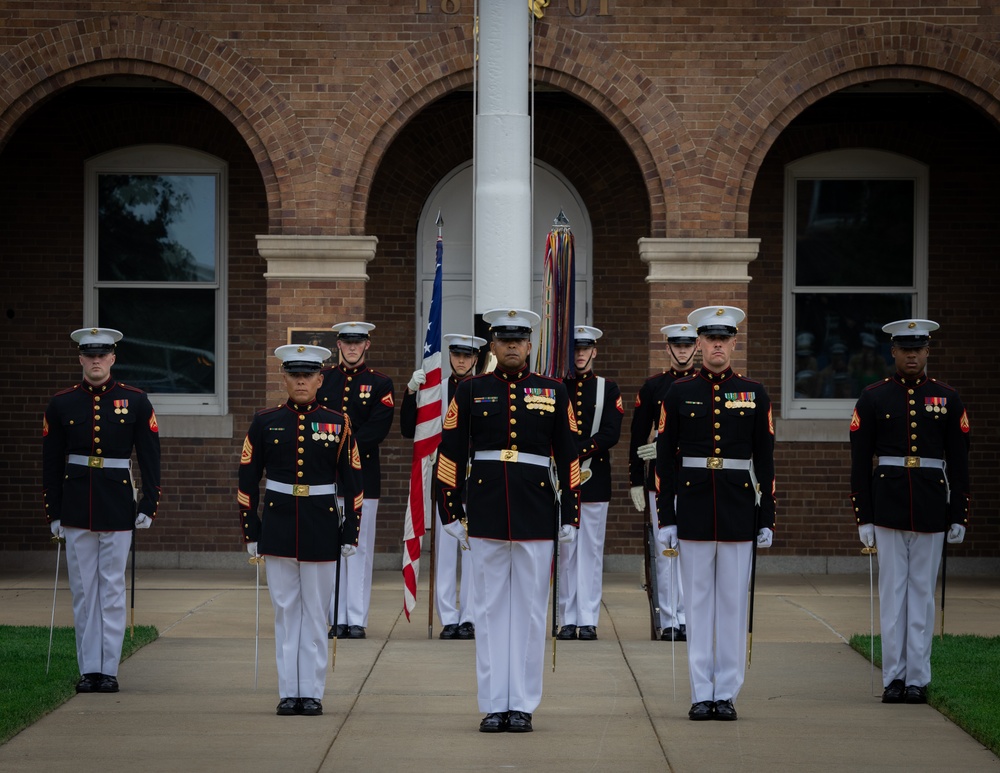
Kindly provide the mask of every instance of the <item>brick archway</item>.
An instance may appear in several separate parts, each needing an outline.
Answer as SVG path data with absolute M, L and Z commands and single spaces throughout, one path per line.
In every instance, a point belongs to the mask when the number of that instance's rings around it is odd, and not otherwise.
M 305 134 L 288 105 L 264 74 L 223 42 L 185 26 L 145 17 L 109 15 L 66 24 L 43 32 L 0 55 L 0 70 L 7 74 L 0 96 L 0 148 L 24 118 L 38 104 L 67 87 L 97 77 L 123 75 L 148 76 L 180 86 L 199 96 L 225 116 L 240 133 L 257 162 L 267 193 L 271 230 L 293 231 L 304 214 L 282 203 L 296 201 L 296 182 L 311 177 L 312 151 Z
M 687 175 L 687 162 L 694 154 L 694 144 L 669 100 L 658 93 L 651 79 L 616 50 L 573 30 L 543 23 L 535 26 L 536 79 L 573 95 L 605 117 L 629 146 L 646 182 L 651 212 L 650 236 L 663 236 L 671 229 L 679 211 L 677 180 Z M 317 169 L 318 176 L 331 175 L 341 180 L 340 198 L 331 203 L 334 231 L 362 235 L 372 181 L 385 152 L 404 125 L 425 106 L 449 92 L 472 83 L 472 43 L 463 28 L 456 27 L 413 44 L 390 61 L 352 96 L 325 141 Z M 341 146 L 348 141 L 352 145 L 346 153 Z
M 1000 125 L 1000 88 L 995 73 L 1000 47 L 951 28 L 929 26 L 919 22 L 887 22 L 835 30 L 801 45 L 773 62 L 744 89 L 720 122 L 706 153 L 703 188 L 710 193 L 707 210 L 720 214 L 715 235 L 743 237 L 747 236 L 749 206 L 755 179 L 769 149 L 789 123 L 806 108 L 841 89 L 862 83 L 892 79 L 920 81 L 938 86 L 970 101 Z

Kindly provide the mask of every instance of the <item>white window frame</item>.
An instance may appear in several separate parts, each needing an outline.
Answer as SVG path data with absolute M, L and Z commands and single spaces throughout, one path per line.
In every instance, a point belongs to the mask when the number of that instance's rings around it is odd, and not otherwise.
M 212 155 L 181 146 L 161 145 L 140 145 L 117 149 L 89 159 L 85 165 L 84 280 L 84 320 L 97 320 L 99 290 L 103 287 L 126 288 L 130 286 L 146 288 L 149 282 L 125 283 L 121 282 L 105 283 L 98 281 L 98 176 L 104 173 L 122 174 L 179 175 L 185 174 L 212 175 L 216 176 L 216 268 L 214 282 L 159 282 L 155 285 L 164 289 L 215 289 L 215 344 L 216 360 L 214 392 L 209 394 L 150 394 L 150 399 L 158 414 L 195 417 L 226 416 L 228 409 L 227 385 L 228 381 L 227 331 L 228 327 L 228 221 L 228 166 L 225 161 Z M 200 431 L 186 434 L 205 434 Z
M 914 317 L 925 317 L 927 305 L 928 265 L 929 171 L 927 165 L 898 154 L 878 150 L 858 148 L 831 151 L 808 156 L 786 165 L 785 173 L 783 268 L 782 363 L 781 375 L 783 419 L 849 419 L 856 399 L 795 398 L 794 382 L 796 322 L 795 317 L 795 293 L 837 292 L 837 287 L 795 286 L 796 232 L 796 186 L 799 179 L 876 179 L 913 180 L 914 186 L 913 283 L 896 286 L 861 286 L 843 287 L 844 291 L 868 290 L 889 293 L 910 293 L 914 295 Z

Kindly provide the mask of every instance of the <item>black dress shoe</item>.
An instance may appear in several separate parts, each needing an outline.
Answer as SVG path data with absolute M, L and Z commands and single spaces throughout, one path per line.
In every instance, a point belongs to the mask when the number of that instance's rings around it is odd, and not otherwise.
M 456 624 L 447 624 L 442 629 L 439 635 L 440 640 L 441 639 L 449 640 L 457 638 L 459 626 Z
M 366 631 L 364 627 L 357 625 L 349 625 L 347 637 L 353 639 L 366 639 Z
M 99 680 L 96 685 L 96 691 L 103 693 L 115 693 L 119 692 L 119 684 L 117 678 L 114 676 L 101 674 Z
M 517 732 L 522 733 L 533 732 L 532 721 L 532 716 L 530 713 L 518 711 L 512 711 L 509 713 L 508 726 L 508 731 L 513 733 Z
M 479 732 L 490 733 L 499 733 L 507 731 L 508 727 L 508 714 L 505 712 L 494 712 L 486 715 L 481 722 L 479 728 Z
M 715 702 L 715 712 L 714 719 L 724 721 L 733 721 L 737 720 L 737 713 L 731 700 L 720 700 Z
M 341 638 L 346 638 L 348 635 L 348 626 L 345 624 L 339 624 L 335 626 L 331 626 L 328 635 L 328 639 Z
M 910 704 L 920 704 L 927 703 L 926 687 L 911 685 L 906 685 L 904 693 L 904 702 Z
M 577 625 L 563 625 L 557 634 L 556 638 L 559 640 L 571 640 L 577 638 Z
M 682 626 L 681 628 L 672 627 L 664 628 L 661 633 L 661 640 L 666 641 L 686 641 L 686 633 Z
M 280 716 L 288 716 L 300 714 L 302 711 L 302 701 L 298 698 L 287 697 L 281 699 L 276 709 L 276 714 Z
M 472 622 L 467 621 L 462 623 L 458 626 L 457 638 L 463 640 L 471 640 L 475 639 L 475 628 Z
M 716 705 L 714 701 L 703 701 L 692 704 L 689 713 L 689 719 L 695 721 L 711 720 L 714 716 Z
M 77 693 L 89 693 L 97 691 L 98 685 L 101 675 L 98 673 L 88 673 L 83 675 L 82 675 L 75 688 Z
M 581 640 L 597 640 L 596 627 L 594 626 L 580 626 L 578 630 L 578 638 Z
M 320 699 L 310 698 L 301 698 L 299 706 L 299 713 L 306 716 L 317 716 L 323 714 L 322 704 Z
M 891 683 L 884 689 L 882 697 L 882 703 L 899 703 L 903 702 L 904 690 L 904 684 L 901 679 L 891 680 Z

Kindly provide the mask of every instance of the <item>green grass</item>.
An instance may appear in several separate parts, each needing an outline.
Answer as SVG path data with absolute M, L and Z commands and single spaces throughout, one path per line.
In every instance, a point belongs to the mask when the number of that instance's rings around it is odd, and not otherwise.
M 46 665 L 49 641 L 49 628 L 37 626 L 11 626 L 1 625 L 0 630 L 0 744 L 5 743 L 16 734 L 59 706 L 75 694 L 75 685 L 80 676 L 76 658 L 74 629 L 65 627 L 55 628 L 52 643 L 51 665 L 46 675 Z M 158 637 L 158 631 L 153 626 L 136 626 L 133 640 L 126 631 L 122 660 Z
M 932 679 L 927 691 L 928 703 L 994 753 L 1000 756 L 1000 693 L 996 690 L 1000 680 L 1000 637 L 986 637 L 971 635 L 934 636 L 931 661 Z M 855 634 L 850 641 L 851 647 L 870 660 L 870 634 Z M 874 639 L 874 663 L 881 667 L 881 639 L 877 635 Z

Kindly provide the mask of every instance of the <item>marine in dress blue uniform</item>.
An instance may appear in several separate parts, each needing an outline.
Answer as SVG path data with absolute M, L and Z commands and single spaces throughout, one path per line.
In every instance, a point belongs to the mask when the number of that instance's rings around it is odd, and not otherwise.
M 878 546 L 880 617 L 882 639 L 883 703 L 924 703 L 931 676 L 930 660 L 934 626 L 934 590 L 945 539 L 950 543 L 962 543 L 969 515 L 969 419 L 956 389 L 925 374 L 931 333 L 940 327 L 931 320 L 911 319 L 887 323 L 882 330 L 891 335 L 896 374 L 866 387 L 855 405 L 850 428 L 852 502 L 862 544 Z
M 608 509 L 611 496 L 611 448 L 619 442 L 624 409 L 619 388 L 615 382 L 596 375 L 593 366 L 597 353 L 597 341 L 604 333 L 596 327 L 580 325 L 574 329 L 574 374 L 563 379 L 577 422 L 577 451 L 581 468 L 580 503 L 580 524 L 577 539 L 565 545 L 560 558 L 559 607 L 562 627 L 556 636 L 560 639 L 596 640 L 602 594 L 604 544 Z
M 439 638 L 447 640 L 455 639 L 470 640 L 475 638 L 473 591 L 474 582 L 470 553 L 461 549 L 457 541 L 442 528 L 434 529 L 434 589 L 435 603 L 442 626 Z M 445 412 L 454 395 L 459 382 L 474 374 L 480 350 L 486 343 L 485 339 L 472 335 L 449 333 L 442 337 L 448 349 L 450 369 L 444 404 Z M 417 413 L 416 392 L 426 380 L 424 369 L 416 369 L 411 376 L 400 407 L 400 426 L 403 437 L 413 439 L 416 433 Z
M 739 308 L 717 305 L 694 310 L 687 319 L 698 331 L 703 365 L 697 374 L 673 382 L 662 403 L 656 459 L 660 542 L 672 547 L 679 543 L 680 565 L 687 602 L 687 646 L 692 698 L 689 719 L 736 720 L 735 702 L 745 677 L 750 566 L 754 546 L 764 548 L 771 545 L 775 514 L 774 479 L 774 433 L 771 403 L 762 384 L 735 373 L 730 365 L 737 330 L 745 315 Z
M 491 326 L 491 349 L 497 360 L 497 370 L 461 381 L 445 416 L 437 470 L 438 497 L 446 530 L 470 548 L 475 576 L 476 658 L 479 709 L 486 713 L 479 727 L 482 732 L 531 732 L 532 713 L 541 701 L 547 601 L 554 540 L 573 540 L 578 527 L 579 460 L 576 455 L 576 418 L 562 381 L 532 373 L 527 366 L 531 329 L 539 320 L 538 315 L 528 310 L 494 309 L 482 315 Z M 555 467 L 555 480 L 550 474 L 550 464 Z M 462 522 L 467 517 L 467 534 Z
M 323 369 L 324 380 L 317 396 L 321 404 L 348 415 L 361 457 L 365 496 L 357 556 L 341 565 L 339 620 L 333 620 L 335 603 L 332 598 L 329 607 L 330 637 L 365 638 L 370 604 L 376 523 L 381 484 L 380 445 L 391 429 L 394 409 L 392 380 L 386 375 L 368 367 L 365 357 L 370 346 L 370 331 L 376 327 L 368 322 L 349 321 L 333 325 L 332 329 L 338 333 L 337 343 L 340 362 L 336 367 Z
M 66 538 L 69 579 L 72 593 L 78 664 L 82 675 L 76 687 L 77 692 L 118 692 L 117 676 L 126 622 L 125 568 L 134 529 L 148 528 L 157 514 L 160 491 L 160 449 L 158 427 L 153 408 L 145 392 L 116 381 L 111 375 L 116 345 L 123 333 L 109 328 L 83 328 L 70 334 L 78 344 L 84 380 L 54 396 L 46 409 L 43 422 L 43 491 L 46 515 L 54 536 Z M 131 474 L 131 457 L 134 449 L 141 474 L 141 495 L 137 498 Z
M 677 380 L 693 374 L 693 363 L 697 349 L 697 334 L 694 326 L 687 323 L 664 325 L 659 331 L 666 337 L 666 347 L 670 360 L 670 369 L 649 377 L 638 390 L 634 405 L 631 425 L 629 460 L 630 495 L 636 509 L 643 513 L 648 500 L 654 545 L 658 618 L 653 624 L 660 629 L 660 640 L 686 641 L 686 628 L 682 584 L 676 568 L 677 561 L 663 553 L 667 546 L 660 544 L 656 537 L 659 529 L 656 502 L 655 466 L 655 436 L 663 400 L 670 386 Z
M 278 715 L 321 715 L 328 655 L 326 620 L 328 605 L 333 593 L 339 560 L 356 552 L 363 497 L 363 481 L 360 457 L 349 421 L 343 414 L 321 405 L 315 397 L 323 378 L 319 369 L 332 352 L 320 346 L 289 345 L 276 348 L 275 354 L 281 361 L 288 398 L 283 405 L 256 412 L 244 441 L 239 470 L 238 502 L 244 542 L 251 557 L 266 556 L 269 591 L 275 614 L 275 636 L 279 694 Z M 267 475 L 261 509 L 260 480 Z M 342 521 L 337 498 L 343 502 L 344 516 Z

